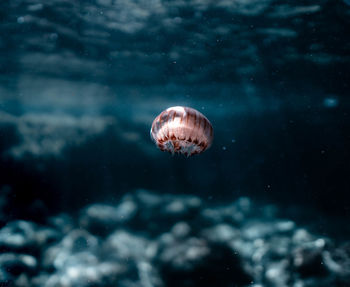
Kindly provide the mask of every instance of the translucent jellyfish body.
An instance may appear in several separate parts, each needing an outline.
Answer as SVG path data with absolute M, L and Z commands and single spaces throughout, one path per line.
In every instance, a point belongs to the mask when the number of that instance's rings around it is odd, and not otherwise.
M 160 150 L 169 152 L 173 154 L 178 153 L 188 156 L 201 153 L 211 146 L 213 139 L 213 129 L 211 124 L 207 118 L 200 112 L 192 108 L 179 106 L 175 106 L 167 109 L 155 118 L 152 125 L 150 133 L 152 139 Z

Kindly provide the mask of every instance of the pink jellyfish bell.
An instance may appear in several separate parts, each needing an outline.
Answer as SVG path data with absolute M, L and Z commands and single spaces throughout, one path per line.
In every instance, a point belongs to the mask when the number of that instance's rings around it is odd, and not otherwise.
M 213 129 L 211 124 L 207 118 L 200 112 L 192 108 L 180 106 L 175 106 L 167 109 L 155 118 L 152 124 L 150 134 L 152 139 L 160 150 L 169 152 L 173 154 L 178 153 L 189 156 L 203 152 L 211 146 L 213 139 Z

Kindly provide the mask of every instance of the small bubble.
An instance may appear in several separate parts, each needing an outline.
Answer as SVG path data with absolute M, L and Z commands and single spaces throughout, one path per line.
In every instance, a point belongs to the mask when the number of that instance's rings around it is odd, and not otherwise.
M 224 146 L 221 148 L 225 151 L 227 148 Z
M 234 143 L 237 141 L 234 139 L 232 139 L 231 142 Z

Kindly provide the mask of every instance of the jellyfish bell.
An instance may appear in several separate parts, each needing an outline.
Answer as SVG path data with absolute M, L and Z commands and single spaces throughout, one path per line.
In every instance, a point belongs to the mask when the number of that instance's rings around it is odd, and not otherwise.
M 173 154 L 176 153 L 183 154 L 189 157 L 189 156 L 203 152 L 211 146 L 213 139 L 213 129 L 209 120 L 201 113 L 193 108 L 180 106 L 174 106 L 176 107 L 171 107 L 165 110 L 154 119 L 150 132 L 151 137 L 160 150 L 169 152 Z

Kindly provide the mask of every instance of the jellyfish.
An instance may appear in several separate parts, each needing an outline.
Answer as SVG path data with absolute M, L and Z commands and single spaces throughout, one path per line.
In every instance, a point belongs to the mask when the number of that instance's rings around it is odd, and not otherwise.
M 201 153 L 211 146 L 213 139 L 213 129 L 211 124 L 207 118 L 201 113 L 193 108 L 180 106 L 174 106 L 176 107 L 171 107 L 165 110 L 154 119 L 150 132 L 151 137 L 152 139 L 161 151 L 167 151 L 173 154 L 177 153 L 186 155 L 188 157 L 192 155 Z

